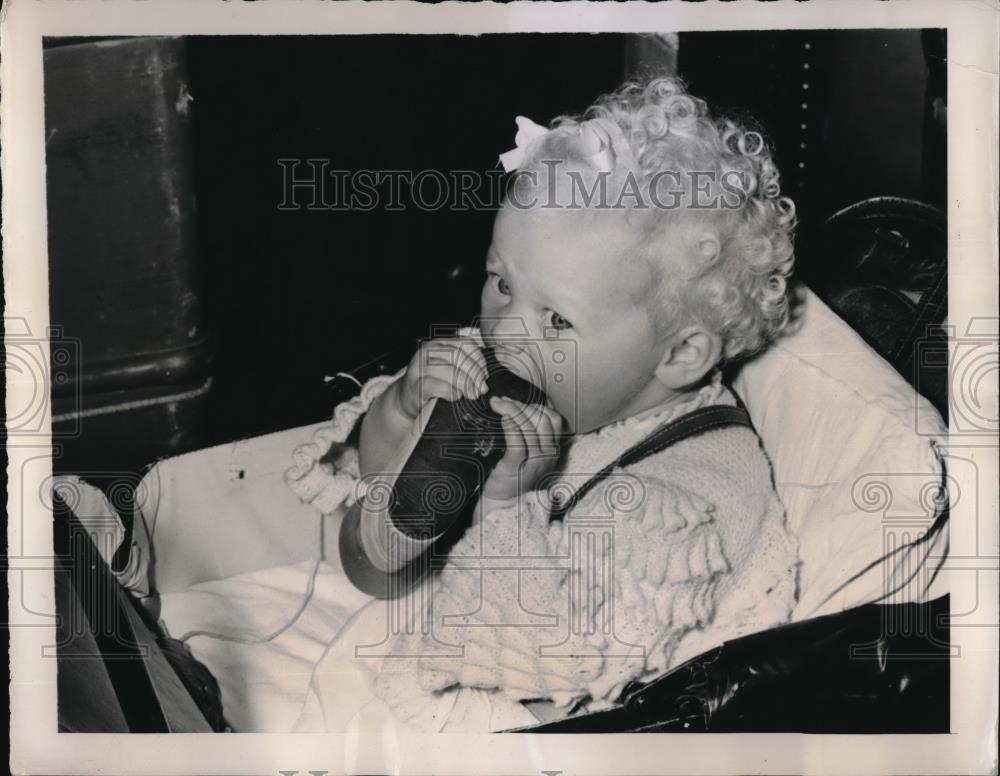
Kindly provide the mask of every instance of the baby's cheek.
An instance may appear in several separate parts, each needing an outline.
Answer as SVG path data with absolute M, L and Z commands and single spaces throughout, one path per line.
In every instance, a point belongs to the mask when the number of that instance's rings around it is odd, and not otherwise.
M 578 415 L 578 403 L 574 384 L 567 380 L 557 381 L 550 378 L 546 382 L 545 392 L 551 405 L 564 419 L 569 429 L 575 428 Z
M 595 405 L 600 406 L 603 392 L 601 382 L 588 368 L 588 352 L 575 353 L 576 357 L 558 365 L 550 364 L 550 369 L 546 375 L 547 391 L 555 408 L 564 418 L 573 431 L 590 430 L 586 428 L 593 420 Z
M 481 318 L 488 318 L 496 312 L 492 308 L 487 290 L 484 288 L 481 294 L 480 307 L 480 314 Z M 484 333 L 486 333 L 487 325 L 483 324 L 482 327 Z

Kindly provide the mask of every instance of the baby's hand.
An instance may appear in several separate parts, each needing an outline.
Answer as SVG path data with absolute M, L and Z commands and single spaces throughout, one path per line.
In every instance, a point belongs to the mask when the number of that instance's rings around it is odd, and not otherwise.
M 463 398 L 475 399 L 487 392 L 487 371 L 485 355 L 475 341 L 467 337 L 433 339 L 423 342 L 411 360 L 402 378 L 394 385 L 398 408 L 408 419 L 416 419 L 424 405 L 432 399 L 437 398 L 453 401 Z
M 532 489 L 543 476 L 554 468 L 559 456 L 559 441 L 563 425 L 563 418 L 554 410 L 549 407 L 537 404 L 528 405 L 508 398 L 492 397 L 489 405 L 500 415 L 505 438 L 506 452 L 484 484 L 483 496 L 494 500 L 506 500 Z

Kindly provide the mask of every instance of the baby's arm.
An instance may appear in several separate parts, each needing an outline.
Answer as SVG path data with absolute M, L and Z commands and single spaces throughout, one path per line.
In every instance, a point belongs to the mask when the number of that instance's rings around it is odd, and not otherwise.
M 405 376 L 386 389 L 373 403 L 362 419 L 358 444 L 358 456 L 359 470 L 362 477 L 379 472 L 384 472 L 387 466 L 407 435 L 413 432 L 415 419 L 404 412 L 400 406 L 399 387 Z
M 362 477 L 386 472 L 386 468 L 397 454 L 407 435 L 413 433 L 420 412 L 424 405 L 433 399 L 455 400 L 462 397 L 476 399 L 487 391 L 487 373 L 485 357 L 475 340 L 467 337 L 424 341 L 418 348 L 401 379 L 396 381 L 374 401 L 362 422 L 359 444 L 359 467 Z
M 423 406 L 432 399 L 478 398 L 486 389 L 486 358 L 475 341 L 467 338 L 426 342 L 416 353 L 405 374 L 372 403 L 360 429 L 358 469 L 370 488 L 376 481 L 393 489 L 399 475 L 400 451 L 409 448 L 407 437 L 419 428 L 417 421 Z M 369 510 L 359 502 L 346 515 L 339 535 L 339 548 L 345 571 L 357 587 L 378 596 L 397 596 L 406 591 L 398 584 L 405 579 L 413 583 L 419 575 L 404 567 L 425 552 L 437 537 L 416 539 L 386 524 L 385 508 Z M 507 500 L 532 487 L 557 461 L 562 420 L 552 408 L 541 405 L 526 405 L 506 397 L 492 396 L 489 407 L 499 415 L 505 439 L 505 453 L 487 479 L 479 495 L 489 504 Z M 439 536 L 447 526 L 437 526 Z
M 476 341 L 467 336 L 426 341 L 419 347 L 403 375 L 374 400 L 361 422 L 358 449 L 358 469 L 370 489 L 377 480 L 392 487 L 404 461 L 399 460 L 400 450 L 408 447 L 407 436 L 417 433 L 419 413 L 428 402 L 437 399 L 477 398 L 487 390 L 485 357 Z M 345 514 L 338 537 L 339 553 L 345 572 L 357 588 L 379 597 L 397 596 L 406 592 L 401 582 L 415 583 L 419 575 L 399 571 L 426 551 L 434 539 L 417 539 L 396 531 L 390 539 L 387 535 L 394 527 L 385 526 L 385 510 L 366 510 L 362 501 L 357 501 Z

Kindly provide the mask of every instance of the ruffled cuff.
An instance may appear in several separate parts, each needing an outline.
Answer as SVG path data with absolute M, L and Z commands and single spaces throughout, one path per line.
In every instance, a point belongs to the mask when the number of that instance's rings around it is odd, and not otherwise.
M 317 428 L 311 441 L 297 447 L 292 454 L 294 465 L 285 472 L 285 482 L 301 501 L 311 504 L 325 514 L 331 513 L 343 504 L 349 506 L 357 500 L 357 487 L 360 477 L 357 448 L 346 441 L 360 419 L 368 410 L 373 401 L 406 371 L 401 369 L 397 374 L 376 376 L 365 383 L 359 395 L 337 406 L 331 421 Z

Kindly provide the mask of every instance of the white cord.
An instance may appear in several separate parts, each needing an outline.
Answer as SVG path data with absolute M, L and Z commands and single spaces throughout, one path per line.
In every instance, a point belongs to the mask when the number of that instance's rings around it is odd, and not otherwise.
M 279 637 L 295 624 L 306 609 L 314 594 L 317 577 L 323 558 L 325 516 L 320 514 L 318 522 L 317 538 L 318 554 L 312 566 L 303 599 L 298 607 L 289 620 L 271 633 L 264 636 L 238 636 L 219 633 L 203 629 L 192 630 L 182 635 L 178 640 L 184 642 L 196 636 L 203 636 L 223 641 L 244 644 L 262 644 L 267 643 Z

